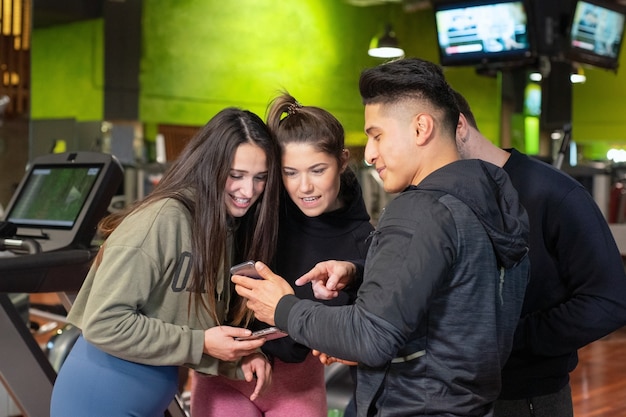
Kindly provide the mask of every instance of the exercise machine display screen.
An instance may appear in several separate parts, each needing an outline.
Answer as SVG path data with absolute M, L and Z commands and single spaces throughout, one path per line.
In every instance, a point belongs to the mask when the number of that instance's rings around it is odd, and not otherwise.
M 77 164 L 75 165 L 40 165 L 33 167 L 26 181 L 6 218 L 10 222 L 23 226 L 72 229 L 76 221 L 91 193 L 93 187 L 102 169 L 103 164 Z

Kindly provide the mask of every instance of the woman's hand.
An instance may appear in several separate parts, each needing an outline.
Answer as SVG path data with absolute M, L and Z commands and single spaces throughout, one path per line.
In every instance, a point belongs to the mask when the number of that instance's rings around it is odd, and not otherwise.
M 242 357 L 250 355 L 256 352 L 265 342 L 264 338 L 259 339 L 240 341 L 233 339 L 236 337 L 245 337 L 251 334 L 250 330 L 243 328 L 227 326 L 216 326 L 209 329 L 205 330 L 204 337 L 204 348 L 203 352 L 215 358 L 225 361 L 235 361 Z
M 260 395 L 270 386 L 272 373 L 271 365 L 267 359 L 263 354 L 258 352 L 247 356 L 242 359 L 241 366 L 246 381 L 252 382 L 255 376 L 257 380 L 254 392 L 250 395 L 250 400 L 253 401 Z

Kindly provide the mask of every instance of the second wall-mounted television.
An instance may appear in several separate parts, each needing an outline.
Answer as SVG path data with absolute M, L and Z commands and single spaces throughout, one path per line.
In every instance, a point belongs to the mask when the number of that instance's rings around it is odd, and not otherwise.
M 529 7 L 527 1 L 519 0 L 440 0 L 433 3 L 436 25 L 441 66 L 516 66 L 532 60 L 534 56 L 533 47 L 533 35 L 529 19 Z
M 606 69 L 617 70 L 620 51 L 622 46 L 626 16 L 626 7 L 616 3 L 602 0 L 576 0 L 573 11 L 568 40 L 567 56 L 570 60 Z

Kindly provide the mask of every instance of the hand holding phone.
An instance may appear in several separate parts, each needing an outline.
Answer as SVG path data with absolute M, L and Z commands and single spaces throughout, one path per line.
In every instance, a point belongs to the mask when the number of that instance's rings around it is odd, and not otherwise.
M 256 279 L 263 279 L 256 270 L 254 266 L 255 262 L 251 260 L 236 265 L 230 268 L 231 275 L 241 275 Z
M 272 340 L 284 337 L 289 335 L 282 331 L 277 327 L 269 327 L 253 332 L 250 336 L 244 337 L 237 337 L 234 339 L 239 341 L 246 340 L 253 340 L 261 338 L 265 338 L 267 340 Z

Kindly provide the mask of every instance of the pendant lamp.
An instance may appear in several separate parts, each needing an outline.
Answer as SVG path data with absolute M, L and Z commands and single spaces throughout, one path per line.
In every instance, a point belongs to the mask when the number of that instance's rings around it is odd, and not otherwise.
M 380 58 L 395 58 L 404 56 L 404 50 L 400 47 L 397 39 L 392 29 L 391 24 L 387 24 L 384 32 L 382 36 L 374 36 L 371 41 L 368 53 L 370 56 Z

